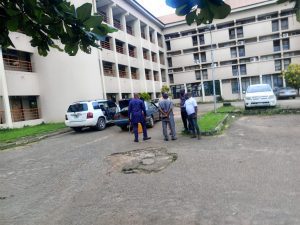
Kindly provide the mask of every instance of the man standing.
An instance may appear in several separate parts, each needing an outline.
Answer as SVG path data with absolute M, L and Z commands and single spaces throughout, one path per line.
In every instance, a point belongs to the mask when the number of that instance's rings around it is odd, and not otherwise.
M 186 96 L 186 100 L 184 106 L 185 106 L 188 117 L 189 123 L 191 127 L 193 133 L 191 138 L 196 138 L 196 131 L 197 133 L 198 137 L 198 141 L 201 137 L 200 134 L 200 131 L 197 120 L 197 113 L 198 109 L 197 108 L 197 104 L 196 100 L 192 97 L 191 98 L 191 93 L 187 93 Z
M 185 106 L 184 105 L 186 100 L 185 97 L 185 90 L 184 89 L 180 90 L 180 100 L 181 116 L 184 127 L 184 132 L 187 133 L 188 133 L 189 129 L 188 128 L 188 118 Z
M 171 100 L 169 98 L 168 100 L 168 95 L 167 93 L 163 93 L 163 101 L 162 99 L 159 103 L 159 109 L 161 113 L 162 117 L 162 124 L 164 139 L 166 141 L 170 140 L 169 139 L 167 128 L 168 123 L 169 124 L 171 132 L 172 140 L 176 140 L 177 139 L 176 137 L 175 124 L 173 110 L 173 104 Z
M 146 124 L 146 120 L 145 122 L 146 116 L 146 112 L 145 105 L 143 101 L 139 99 L 139 96 L 136 92 L 134 95 L 134 99 L 131 100 L 129 104 L 128 111 L 128 116 L 129 120 L 131 123 L 132 124 L 135 137 L 134 142 L 139 142 L 138 135 L 138 123 L 141 123 L 143 130 L 143 140 L 148 140 L 152 138 L 150 137 L 148 137 L 147 133 Z

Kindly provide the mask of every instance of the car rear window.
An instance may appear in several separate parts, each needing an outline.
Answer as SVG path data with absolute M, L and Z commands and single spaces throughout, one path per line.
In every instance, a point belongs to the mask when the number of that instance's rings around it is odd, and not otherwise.
M 269 92 L 273 90 L 269 87 L 271 86 L 265 85 L 261 85 L 259 86 L 249 86 L 247 90 L 247 93 L 263 92 Z
M 88 111 L 88 105 L 85 103 L 77 103 L 79 104 L 74 104 L 69 106 L 68 111 L 69 112 L 77 112 Z

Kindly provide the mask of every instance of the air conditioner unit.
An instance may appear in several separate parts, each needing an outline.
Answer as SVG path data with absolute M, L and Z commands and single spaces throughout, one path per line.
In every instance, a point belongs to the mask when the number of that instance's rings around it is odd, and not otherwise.
M 168 73 L 173 73 L 173 71 L 174 70 L 170 69 L 169 68 Z
M 267 19 L 271 19 L 273 17 L 269 16 L 264 17 Z
M 288 33 L 284 33 L 283 32 L 282 37 L 289 37 L 289 34 Z
M 237 43 L 239 44 L 237 45 L 241 45 L 245 44 L 245 41 L 238 41 Z
M 251 62 L 256 62 L 257 60 L 257 58 L 255 57 L 253 57 L 251 58 L 250 59 Z

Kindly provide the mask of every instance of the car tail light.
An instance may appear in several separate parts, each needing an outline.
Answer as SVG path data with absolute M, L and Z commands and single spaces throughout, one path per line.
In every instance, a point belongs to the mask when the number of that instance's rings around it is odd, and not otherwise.
M 68 117 L 66 113 L 65 116 L 65 120 L 68 120 Z
M 114 119 L 117 120 L 115 119 L 119 119 L 119 117 L 120 117 L 118 113 L 114 115 Z
M 93 113 L 92 112 L 88 112 L 87 115 L 87 119 L 89 119 L 93 118 Z

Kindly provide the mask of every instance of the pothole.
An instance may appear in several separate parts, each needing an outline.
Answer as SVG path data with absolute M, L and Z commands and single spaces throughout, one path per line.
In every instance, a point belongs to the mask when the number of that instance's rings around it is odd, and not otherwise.
M 164 169 L 177 159 L 177 153 L 168 153 L 166 148 L 160 147 L 159 148 L 149 147 L 150 148 L 139 149 L 120 153 L 116 153 L 109 155 L 106 159 L 109 163 L 111 167 L 109 170 L 109 173 L 114 172 L 121 172 L 126 174 L 137 173 L 145 173 L 147 174 L 152 173 L 156 173 Z

